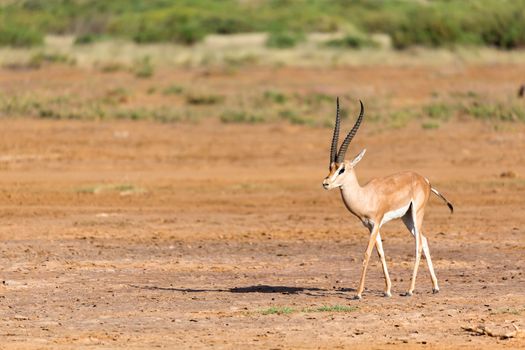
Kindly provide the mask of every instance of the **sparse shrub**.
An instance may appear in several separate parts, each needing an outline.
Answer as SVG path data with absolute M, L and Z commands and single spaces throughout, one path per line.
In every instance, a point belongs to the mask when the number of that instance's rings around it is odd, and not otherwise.
M 287 121 L 292 124 L 299 125 L 313 125 L 315 124 L 313 120 L 305 117 L 303 117 L 298 114 L 294 110 L 286 109 L 279 112 L 279 117 L 282 119 Z
M 454 107 L 445 103 L 434 103 L 436 104 L 431 104 L 424 107 L 423 110 L 426 115 L 432 119 L 441 120 L 448 120 L 454 112 Z
M 57 120 L 62 118 L 62 115 L 58 112 L 52 109 L 48 108 L 43 108 L 39 110 L 39 116 L 40 118 L 49 119 L 57 119 Z
M 438 129 L 440 126 L 439 122 L 433 121 L 429 121 L 427 122 L 423 122 L 421 126 L 422 126 L 423 129 L 429 129 L 427 130 L 434 129 Z
M 151 115 L 153 120 L 156 121 L 164 123 L 169 123 L 178 122 L 182 120 L 182 119 L 181 115 L 177 112 L 176 112 L 171 109 L 163 109 L 165 108 L 158 110 L 154 110 Z
M 262 117 L 242 111 L 225 111 L 220 117 L 221 122 L 226 123 L 248 123 L 250 124 L 255 123 L 259 123 L 265 121 Z
M 59 63 L 71 65 L 75 65 L 76 61 L 75 59 L 63 54 L 55 53 L 49 53 L 41 52 L 33 55 L 29 60 L 28 65 L 35 68 L 39 68 L 42 64 L 47 63 Z
M 133 109 L 131 110 L 121 110 L 117 111 L 114 115 L 117 119 L 132 120 L 146 120 L 149 114 L 147 110 L 142 109 Z
M 165 95 L 178 95 L 184 92 L 184 88 L 178 85 L 171 85 L 167 87 L 161 92 Z
M 74 41 L 74 45 L 87 45 L 95 43 L 101 40 L 101 36 L 89 33 L 87 34 L 85 34 L 77 36 Z
M 284 104 L 287 100 L 287 99 L 286 95 L 278 91 L 275 91 L 269 90 L 264 92 L 263 96 L 265 100 L 275 103 L 280 104 Z
M 305 96 L 305 103 L 309 105 L 310 106 L 319 107 L 321 104 L 326 103 L 332 104 L 335 102 L 336 98 L 332 96 L 322 93 L 312 93 Z M 348 112 L 349 111 L 345 110 L 346 114 L 342 117 L 345 118 L 348 116 Z
M 127 68 L 124 64 L 117 62 L 107 62 L 96 66 L 101 73 L 111 73 L 119 71 L 123 71 L 127 69 Z
M 360 33 L 355 33 L 353 34 L 346 34 L 344 37 L 330 40 L 325 43 L 327 47 L 342 48 L 360 49 L 366 47 L 376 47 L 379 45 L 368 36 Z
M 114 105 L 127 102 L 129 97 L 129 93 L 130 92 L 125 89 L 120 87 L 121 88 L 110 89 L 112 90 L 107 91 L 103 99 L 103 102 L 107 104 Z
M 464 107 L 464 112 L 473 117 L 477 119 L 483 120 L 506 121 L 525 121 L 525 109 L 519 105 L 511 105 L 499 103 L 483 102 L 476 101 L 471 104 Z
M 392 128 L 400 128 L 404 127 L 413 119 L 414 115 L 413 113 L 407 110 L 398 110 L 390 114 L 389 119 L 389 126 Z
M 144 56 L 143 58 L 139 59 L 134 62 L 133 71 L 134 75 L 138 78 L 150 78 L 154 73 L 154 68 L 152 63 L 151 62 L 151 58 L 148 56 Z
M 221 103 L 224 99 L 224 97 L 219 95 L 204 95 L 190 94 L 185 97 L 187 98 L 186 99 L 187 103 L 194 105 L 211 105 Z
M 284 30 L 276 30 L 278 31 L 273 31 L 268 34 L 268 37 L 266 42 L 266 46 L 270 48 L 284 49 L 288 48 L 292 48 L 302 41 L 304 41 L 305 37 L 304 33 L 300 32 L 296 32 Z

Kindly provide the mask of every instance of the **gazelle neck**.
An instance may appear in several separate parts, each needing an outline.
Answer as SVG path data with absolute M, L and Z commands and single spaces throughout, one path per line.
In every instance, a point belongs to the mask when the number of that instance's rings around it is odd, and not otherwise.
M 341 191 L 343 192 L 354 193 L 359 192 L 362 188 L 359 183 L 354 169 L 353 168 L 349 170 L 348 170 L 343 183 L 341 187 Z
M 363 204 L 364 189 L 360 186 L 354 169 L 353 168 L 349 170 L 344 179 L 343 185 L 340 188 L 343 201 L 348 210 L 359 217 L 361 217 L 361 207 Z

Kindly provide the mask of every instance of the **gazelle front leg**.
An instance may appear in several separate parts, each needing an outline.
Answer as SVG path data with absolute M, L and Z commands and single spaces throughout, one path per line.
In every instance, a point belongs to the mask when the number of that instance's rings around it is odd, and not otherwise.
M 360 281 L 359 287 L 356 294 L 355 299 L 361 299 L 364 288 L 365 279 L 366 271 L 369 261 L 371 253 L 376 242 L 377 236 L 379 232 L 379 225 L 375 223 L 372 229 L 368 245 L 364 255 L 362 271 Z M 377 221 L 380 222 L 381 220 Z
M 378 232 L 376 239 L 376 248 L 381 261 L 384 275 L 385 279 L 386 288 L 384 294 L 387 297 L 391 297 L 391 282 L 388 271 L 384 252 L 383 248 L 382 243 L 380 232 Z

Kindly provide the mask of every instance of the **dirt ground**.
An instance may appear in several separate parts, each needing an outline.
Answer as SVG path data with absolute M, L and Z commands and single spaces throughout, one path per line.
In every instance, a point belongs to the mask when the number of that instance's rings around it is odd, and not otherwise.
M 454 215 L 434 196 L 429 205 L 424 225 L 442 292 L 433 295 L 426 265 L 422 262 L 414 296 L 409 298 L 400 296 L 408 287 L 413 261 L 414 241 L 400 222 L 388 223 L 381 232 L 393 283 L 393 297 L 381 297 L 384 284 L 379 259 L 374 255 L 369 267 L 363 300 L 352 300 L 359 277 L 362 256 L 368 239 L 366 229 L 345 210 L 337 191 L 327 192 L 320 187 L 328 165 L 330 129 L 285 124 L 227 125 L 214 120 L 198 123 L 165 124 L 133 121 L 60 121 L 13 118 L 0 120 L 0 262 L 3 284 L 0 288 L 0 349 L 140 348 L 373 348 L 378 349 L 401 348 L 525 348 L 525 337 L 506 339 L 474 334 L 461 328 L 484 325 L 498 334 L 525 327 L 525 126 L 511 123 L 496 132 L 492 124 L 470 121 L 445 123 L 440 129 L 424 130 L 415 123 L 401 129 L 382 129 L 366 121 L 349 149 L 349 156 L 366 146 L 368 152 L 356 171 L 362 183 L 373 177 L 408 169 L 422 173 L 456 205 Z M 471 68 L 425 68 L 353 67 L 343 80 L 341 70 L 299 71 L 286 67 L 278 72 L 292 90 L 314 85 L 331 87 L 335 93 L 347 84 L 350 91 L 393 96 L 408 105 L 428 98 L 436 89 L 479 90 L 493 94 L 513 93 L 525 66 L 506 65 Z M 0 88 L 49 92 L 42 86 L 92 88 L 103 78 L 84 72 L 62 74 L 52 71 L 2 72 Z M 203 83 L 229 91 L 251 88 L 277 72 L 264 70 L 226 77 L 209 76 Z M 178 76 L 189 81 L 200 72 L 174 71 L 159 79 Z M 338 305 L 352 307 L 343 312 L 314 310 L 319 307 Z M 293 313 L 265 314 L 271 307 L 290 307 Z

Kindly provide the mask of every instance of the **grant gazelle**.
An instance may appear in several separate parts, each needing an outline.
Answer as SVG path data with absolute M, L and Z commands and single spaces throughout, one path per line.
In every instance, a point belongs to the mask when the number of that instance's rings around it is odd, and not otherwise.
M 337 107 L 336 118 L 331 147 L 329 173 L 323 182 L 323 186 L 326 190 L 340 188 L 343 201 L 347 209 L 358 218 L 370 230 L 370 237 L 364 256 L 361 276 L 355 299 L 361 299 L 364 288 L 366 272 L 372 250 L 375 244 L 381 261 L 386 283 L 385 296 L 391 296 L 391 284 L 381 240 L 380 229 L 386 222 L 400 217 L 415 239 L 415 262 L 409 289 L 404 295 L 409 296 L 413 294 L 419 264 L 422 252 L 424 253 L 430 273 L 434 294 L 439 291 L 438 283 L 434 270 L 426 237 L 422 233 L 422 224 L 426 205 L 432 192 L 444 200 L 448 207 L 453 213 L 453 206 L 447 199 L 434 188 L 426 178 L 414 172 L 409 171 L 397 173 L 389 176 L 373 179 L 363 186 L 359 184 L 355 171 L 355 167 L 364 156 L 367 149 L 363 149 L 352 161 L 344 160 L 345 154 L 362 121 L 364 114 L 364 106 L 360 100 L 361 111 L 355 124 L 344 140 L 338 152 L 337 147 L 340 124 L 339 99 L 337 99 Z

